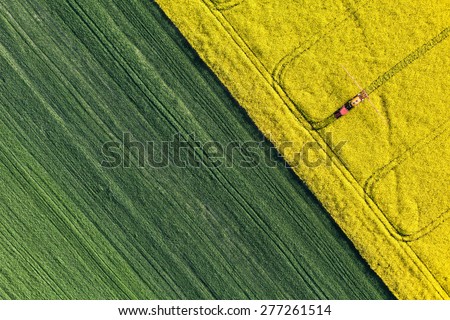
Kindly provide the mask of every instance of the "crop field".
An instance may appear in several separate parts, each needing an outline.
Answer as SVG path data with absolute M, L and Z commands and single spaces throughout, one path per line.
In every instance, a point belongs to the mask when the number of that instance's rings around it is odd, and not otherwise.
M 352 0 L 339 2 L 308 0 L 261 1 L 252 0 L 156 0 L 164 12 L 246 112 L 261 132 L 277 147 L 284 159 L 317 198 L 353 243 L 362 256 L 398 299 L 450 299 L 450 246 L 450 199 L 448 189 L 450 182 L 450 118 L 448 113 L 449 99 L 446 88 L 450 87 L 450 11 L 446 1 L 368 1 Z M 303 161 L 305 165 L 298 165 L 306 146 L 315 145 L 315 162 Z
M 385 299 L 393 297 L 300 179 L 279 159 L 253 123 L 152 0 L 55 0 L 7 0 L 0 3 L 0 299 L 215 299 Z M 185 167 L 173 164 L 175 153 L 172 149 L 161 155 L 160 162 L 169 164 L 158 168 L 142 162 L 139 142 L 151 141 L 155 149 L 162 150 L 175 136 L 185 140 L 184 155 L 189 159 L 196 157 L 202 165 Z M 215 165 L 213 152 L 200 147 L 211 140 L 225 145 L 263 141 L 253 152 L 261 161 L 255 166 L 247 165 L 249 154 L 239 148 L 227 149 L 225 156 L 230 165 Z M 105 158 L 104 145 L 112 141 L 127 158 L 113 168 L 104 165 Z M 277 159 L 271 167 L 260 163 L 270 158 Z M 134 144 L 119 143 L 130 136 Z

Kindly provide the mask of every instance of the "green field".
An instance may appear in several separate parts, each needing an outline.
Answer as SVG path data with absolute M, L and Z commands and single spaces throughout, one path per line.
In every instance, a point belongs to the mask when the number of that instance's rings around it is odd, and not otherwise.
M 212 166 L 212 155 L 196 147 L 208 141 L 228 142 L 261 141 L 262 136 L 246 115 L 153 2 L 144 0 L 117 1 L 59 0 L 55 1 L 7 0 L 0 3 L 0 298 L 7 299 L 312 299 L 320 298 L 346 299 L 384 299 L 393 297 L 370 269 L 324 210 L 297 177 L 279 159 L 275 168 L 264 166 L 247 168 L 237 165 L 249 156 L 237 149 L 233 151 L 233 167 Z M 108 141 L 121 141 L 124 132 L 129 132 L 139 141 L 155 141 L 158 146 L 178 133 L 190 142 L 188 155 L 200 157 L 205 165 L 200 168 L 169 166 L 165 168 L 137 167 L 138 157 L 134 149 L 130 168 L 102 168 L 102 145 Z M 257 153 L 261 159 L 269 157 L 270 144 L 265 141 Z M 196 141 L 188 140 L 189 134 L 195 134 Z

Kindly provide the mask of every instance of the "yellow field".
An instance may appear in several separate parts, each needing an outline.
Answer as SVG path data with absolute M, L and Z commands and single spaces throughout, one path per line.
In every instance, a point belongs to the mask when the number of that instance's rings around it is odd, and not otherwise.
M 387 1 L 306 1 L 206 0 L 157 0 L 159 4 L 252 118 L 263 133 L 278 147 L 285 141 L 292 141 L 294 146 L 280 150 L 287 161 L 293 164 L 304 144 L 313 141 L 321 146 L 316 156 L 321 158 L 332 157 L 332 165 L 311 166 L 301 165 L 293 169 L 307 184 L 354 243 L 363 256 L 397 296 L 403 299 L 448 299 L 450 290 L 450 222 L 450 199 L 449 195 L 450 175 L 450 99 L 445 89 L 450 88 L 450 1 Z M 336 119 L 332 114 L 363 89 L 367 90 L 374 107 L 368 101 L 359 105 L 342 118 Z M 347 141 L 339 154 L 328 147 L 326 137 L 331 134 L 334 142 Z

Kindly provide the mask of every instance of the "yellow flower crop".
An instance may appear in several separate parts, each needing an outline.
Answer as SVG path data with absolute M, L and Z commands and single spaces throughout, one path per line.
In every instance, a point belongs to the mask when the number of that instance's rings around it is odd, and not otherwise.
M 298 166 L 293 169 L 307 184 L 350 238 L 371 266 L 399 298 L 449 298 L 450 286 L 450 196 L 450 99 L 447 92 L 450 87 L 450 1 L 413 1 L 409 0 L 345 1 L 290 0 L 276 1 L 234 0 L 156 0 L 159 4 L 252 118 L 261 131 L 278 147 L 285 141 L 293 141 L 293 147 L 280 150 L 287 161 L 293 164 L 296 152 L 307 142 L 314 141 L 320 145 L 319 157 L 332 156 L 332 165 Z M 364 89 L 370 97 L 338 119 L 333 114 Z M 336 154 L 328 147 L 325 137 L 331 133 L 335 141 L 346 141 L 346 145 Z

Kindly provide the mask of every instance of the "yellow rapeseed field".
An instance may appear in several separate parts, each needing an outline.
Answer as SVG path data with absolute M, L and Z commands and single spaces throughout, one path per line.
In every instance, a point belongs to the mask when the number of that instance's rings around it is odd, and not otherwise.
M 363 256 L 399 299 L 448 299 L 450 290 L 450 194 L 450 99 L 448 93 L 450 85 L 450 0 L 377 0 L 373 1 L 359 0 L 328 1 L 306 0 L 261 1 L 253 0 L 156 0 L 159 4 L 252 118 L 261 131 L 275 144 L 288 162 L 294 165 L 295 172 L 307 184 L 354 243 Z M 315 151 L 315 163 L 298 163 L 298 156 L 304 145 L 312 141 L 321 147 Z M 359 93 L 367 93 L 369 98 L 353 107 L 340 108 Z M 345 145 L 337 151 L 332 146 L 344 141 Z M 293 142 L 287 148 L 285 141 Z

